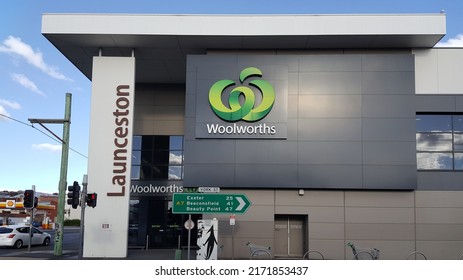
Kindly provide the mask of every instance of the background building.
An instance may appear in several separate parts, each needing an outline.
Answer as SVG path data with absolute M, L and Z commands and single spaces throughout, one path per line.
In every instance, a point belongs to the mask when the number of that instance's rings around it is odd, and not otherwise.
M 30 212 L 24 208 L 24 191 L 4 191 L 0 193 L 0 225 L 6 225 L 23 224 L 27 221 L 30 221 Z M 37 207 L 35 210 L 33 222 L 35 226 L 40 226 L 44 228 L 52 228 L 57 216 L 57 204 L 58 200 L 57 195 L 44 193 L 36 192 L 34 197 L 37 197 Z
M 44 15 L 42 32 L 62 53 L 92 81 L 92 103 L 89 155 L 89 192 L 98 192 L 98 207 L 86 211 L 84 257 L 126 257 L 127 244 L 144 245 L 148 238 L 151 248 L 176 247 L 179 235 L 184 246 L 186 233 L 183 227 L 187 215 L 172 214 L 172 194 L 204 186 L 220 187 L 222 193 L 245 193 L 253 204 L 244 215 L 239 215 L 233 230 L 229 223 L 229 215 L 202 215 L 202 218 L 219 218 L 219 244 L 223 245 L 222 258 L 249 258 L 248 242 L 271 246 L 275 257 L 300 257 L 309 250 L 319 250 L 327 259 L 352 259 L 352 251 L 346 244 L 351 241 L 359 248 L 379 248 L 382 259 L 405 259 L 412 251 L 420 251 L 430 259 L 456 259 L 463 251 L 462 133 L 463 85 L 461 81 L 463 49 L 433 49 L 434 45 L 445 35 L 445 14 L 397 15 L 208 15 L 83 15 L 56 14 Z

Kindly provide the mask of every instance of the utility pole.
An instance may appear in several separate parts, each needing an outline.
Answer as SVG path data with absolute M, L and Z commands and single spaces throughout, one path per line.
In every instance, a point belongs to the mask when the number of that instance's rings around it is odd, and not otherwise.
M 54 247 L 54 256 L 62 256 L 63 229 L 64 213 L 65 204 L 65 200 L 67 180 L 68 161 L 69 147 L 70 129 L 71 111 L 71 101 L 72 97 L 71 93 L 66 93 L 65 110 L 64 119 L 28 119 L 32 123 L 37 123 L 61 141 L 62 145 L 62 149 L 61 162 L 59 186 L 58 199 L 58 209 L 56 225 L 56 229 Z M 42 124 L 44 123 L 57 124 L 63 124 L 63 137 L 62 139 Z

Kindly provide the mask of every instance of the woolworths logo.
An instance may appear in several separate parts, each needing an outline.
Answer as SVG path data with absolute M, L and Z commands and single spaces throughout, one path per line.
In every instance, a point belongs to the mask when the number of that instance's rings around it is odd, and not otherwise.
M 273 86 L 265 80 L 261 79 L 255 79 L 247 81 L 247 85 L 243 83 L 249 79 L 255 77 L 262 77 L 262 73 L 260 69 L 253 67 L 248 67 L 241 71 L 239 78 L 241 83 L 241 85 L 234 87 L 230 92 L 228 98 L 228 107 L 222 101 L 222 95 L 227 88 L 235 85 L 235 81 L 226 79 L 215 82 L 209 90 L 209 102 L 212 109 L 216 115 L 224 121 L 233 122 L 241 120 L 248 122 L 255 122 L 264 118 L 272 109 L 275 99 L 275 92 Z M 256 97 L 253 88 L 257 90 L 262 96 L 262 101 L 256 105 Z M 240 102 L 241 96 L 244 96 L 244 102 Z

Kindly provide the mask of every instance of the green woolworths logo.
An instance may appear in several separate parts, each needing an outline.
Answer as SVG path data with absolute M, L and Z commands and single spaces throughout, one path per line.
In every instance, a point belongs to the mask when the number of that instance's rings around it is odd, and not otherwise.
M 253 90 L 249 86 L 243 85 L 233 88 L 230 93 L 228 99 L 229 107 L 224 105 L 221 98 L 222 94 L 226 88 L 235 85 L 235 81 L 223 79 L 214 83 L 210 89 L 209 94 L 209 102 L 214 113 L 223 120 L 233 122 L 241 120 L 249 122 L 254 122 L 262 119 L 269 113 L 273 106 L 275 99 L 275 92 L 271 84 L 264 80 L 251 80 L 248 84 L 258 89 L 262 95 L 262 102 L 255 108 L 255 96 Z M 262 77 L 262 71 L 252 66 L 241 71 L 240 76 L 241 85 L 247 79 L 251 77 Z M 244 102 L 241 106 L 239 99 L 242 94 L 244 97 Z

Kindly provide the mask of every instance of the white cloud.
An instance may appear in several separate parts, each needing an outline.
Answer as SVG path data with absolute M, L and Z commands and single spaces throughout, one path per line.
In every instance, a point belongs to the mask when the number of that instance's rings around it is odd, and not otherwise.
M 437 45 L 436 43 L 436 47 L 445 47 L 449 48 L 454 47 L 463 47 L 463 34 L 459 34 L 455 37 L 450 39 L 445 42 L 439 42 Z
M 2 45 L 0 45 L 0 51 L 5 53 L 18 55 L 24 59 L 30 64 L 38 68 L 55 79 L 73 81 L 67 77 L 63 74 L 58 71 L 57 67 L 49 65 L 45 62 L 43 58 L 43 54 L 39 51 L 34 51 L 31 46 L 25 43 L 19 38 L 11 36 L 7 36 L 9 37 L 5 40 L 4 40 Z
M 10 117 L 10 115 L 7 111 L 6 107 L 13 109 L 20 109 L 21 107 L 21 105 L 19 103 L 15 102 L 7 101 L 9 100 L 0 99 L 0 121 L 5 121 L 10 120 L 6 117 Z
M 21 85 L 26 88 L 40 95 L 45 96 L 45 95 L 36 85 L 36 84 L 24 75 L 22 74 L 13 74 L 11 75 L 13 80 Z
M 55 152 L 61 151 L 61 147 L 63 147 L 59 144 L 54 145 L 56 144 L 42 143 L 44 144 L 33 144 L 33 148 L 41 150 L 46 150 L 50 151 Z
M 20 109 L 21 107 L 21 105 L 19 103 L 15 102 L 7 101 L 9 100 L 0 99 L 0 105 L 3 105 L 10 108 L 15 109 Z
M 9 114 L 4 107 L 0 104 L 0 121 L 7 121 L 8 119 L 9 118 L 5 118 L 10 116 Z M 4 117 L 5 116 L 7 117 Z
M 177 155 L 173 153 L 169 153 L 169 163 L 172 164 L 182 164 L 183 160 L 183 155 Z

